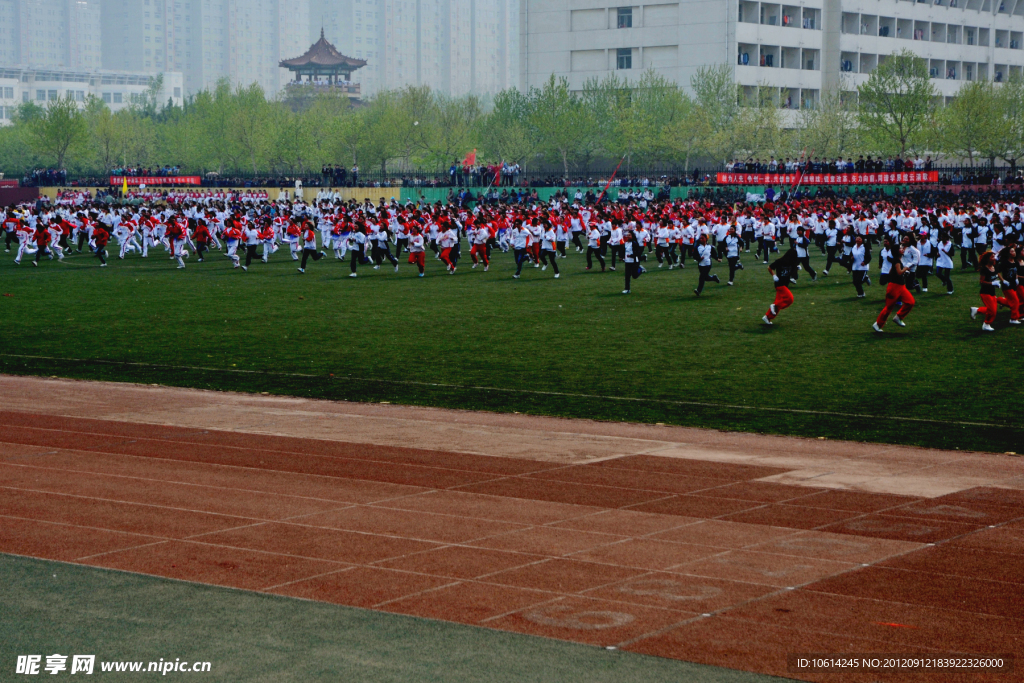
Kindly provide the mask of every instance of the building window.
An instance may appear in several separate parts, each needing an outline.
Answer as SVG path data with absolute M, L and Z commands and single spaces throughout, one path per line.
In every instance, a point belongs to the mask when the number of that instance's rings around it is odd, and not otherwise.
M 123 97 L 122 93 L 118 92 L 117 93 L 113 93 L 113 103 L 118 104 L 123 103 Z
M 632 48 L 619 48 L 617 51 L 617 69 L 632 69 Z
M 633 24 L 633 18 L 632 7 L 621 7 L 617 9 L 617 28 L 631 28 Z
M 109 104 L 112 102 L 112 94 L 109 92 L 105 92 L 102 95 L 103 102 Z
M 7 99 L 14 99 L 14 91 L 13 87 L 4 87 L 4 97 Z
M 174 90 L 174 95 L 173 95 L 176 99 L 181 97 L 181 88 L 179 87 L 175 87 Z
M 45 102 L 46 100 L 46 91 L 44 90 L 37 90 L 36 93 L 36 100 L 38 101 Z
M 48 93 L 48 99 L 51 101 L 56 101 L 58 98 L 58 91 L 56 90 L 49 90 Z

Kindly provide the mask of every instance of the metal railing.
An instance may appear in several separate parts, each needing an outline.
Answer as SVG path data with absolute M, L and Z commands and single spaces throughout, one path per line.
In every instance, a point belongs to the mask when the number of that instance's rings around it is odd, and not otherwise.
M 717 173 L 729 171 L 754 174 L 781 175 L 792 171 L 771 172 L 765 167 L 746 165 L 741 169 L 718 165 L 699 167 L 686 170 L 678 168 L 620 169 L 616 175 L 614 168 L 576 169 L 566 173 L 550 170 L 530 170 L 503 174 L 498 178 L 489 170 L 452 173 L 448 171 L 433 172 L 415 171 L 400 172 L 360 171 L 355 175 L 347 169 L 344 173 L 300 172 L 255 173 L 239 171 L 221 174 L 182 171 L 182 175 L 201 175 L 203 188 L 252 187 L 292 189 L 298 180 L 305 188 L 390 188 L 431 189 L 440 188 L 482 190 L 490 188 L 504 189 L 579 188 L 603 189 L 611 181 L 613 187 L 667 187 L 717 186 Z M 934 165 L 927 170 L 939 172 L 939 185 L 983 185 L 1016 184 L 1021 183 L 1022 169 L 1005 166 L 988 167 L 984 166 Z M 107 187 L 111 176 L 82 175 L 49 170 L 26 176 L 21 179 L 23 186 L 52 186 Z M 838 170 L 824 166 L 813 166 L 805 172 L 813 174 L 824 173 L 865 172 Z M 870 168 L 867 172 L 891 172 L 884 168 L 880 170 Z

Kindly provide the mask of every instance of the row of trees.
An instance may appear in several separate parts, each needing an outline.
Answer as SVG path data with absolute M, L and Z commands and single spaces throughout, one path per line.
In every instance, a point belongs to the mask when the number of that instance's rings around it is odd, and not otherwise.
M 517 163 L 529 169 L 544 163 L 564 171 L 622 159 L 626 167 L 659 163 L 685 169 L 697 162 L 723 163 L 731 158 L 838 157 L 923 153 L 974 162 L 1003 160 L 1014 165 L 1024 152 L 1024 83 L 966 82 L 953 102 L 943 107 L 922 61 L 906 51 L 889 57 L 857 90 L 825 92 L 814 105 L 790 112 L 780 106 L 777 88 L 736 88 L 729 67 L 705 67 L 695 74 L 687 91 L 650 70 L 631 83 L 615 75 L 587 82 L 581 92 L 572 92 L 566 80 L 555 78 L 525 93 L 511 88 L 486 101 L 474 96 L 448 97 L 424 87 L 382 92 L 355 107 L 342 95 L 292 93 L 285 99 L 269 99 L 258 85 L 233 88 L 226 82 L 192 97 L 181 107 L 157 105 L 158 83 L 147 97 L 116 114 L 95 98 L 81 108 L 71 100 L 58 100 L 42 107 L 27 102 L 17 110 L 12 126 L 0 130 L 0 170 L 16 176 L 33 167 L 54 167 L 100 175 L 118 166 L 172 165 L 190 172 L 297 174 L 317 172 L 326 164 L 359 165 L 365 169 L 440 172 L 472 149 L 479 149 L 482 161 Z

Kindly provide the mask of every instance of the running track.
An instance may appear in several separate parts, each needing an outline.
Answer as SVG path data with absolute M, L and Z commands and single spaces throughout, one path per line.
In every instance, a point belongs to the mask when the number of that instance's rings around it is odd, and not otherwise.
M 629 455 L 571 464 L 455 452 L 5 410 L 0 412 L 0 552 L 75 563 L 457 622 L 807 680 L 1019 680 L 1018 674 L 821 675 L 787 672 L 786 653 L 1021 653 L 1024 627 L 1020 611 L 1024 577 L 1024 490 L 980 485 L 930 497 L 778 483 L 792 472 L 783 467 L 650 455 Z M 1012 470 L 1020 461 L 1002 458 Z

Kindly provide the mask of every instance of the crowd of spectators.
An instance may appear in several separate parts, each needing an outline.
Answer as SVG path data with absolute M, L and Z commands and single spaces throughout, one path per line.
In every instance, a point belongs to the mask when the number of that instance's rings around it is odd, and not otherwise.
M 886 158 L 861 155 L 855 162 L 852 158 L 825 159 L 817 157 L 802 159 L 776 159 L 772 156 L 768 161 L 752 158 L 742 160 L 736 159 L 726 165 L 726 172 L 766 174 L 789 174 L 802 172 L 816 174 L 928 171 L 933 169 L 934 163 L 931 157 L 921 158 L 921 156 L 902 158 L 895 156 Z
M 124 167 L 119 167 L 111 170 L 110 175 L 115 176 L 140 177 L 173 177 L 181 175 L 180 167 L 176 166 L 163 166 L 158 168 Z

